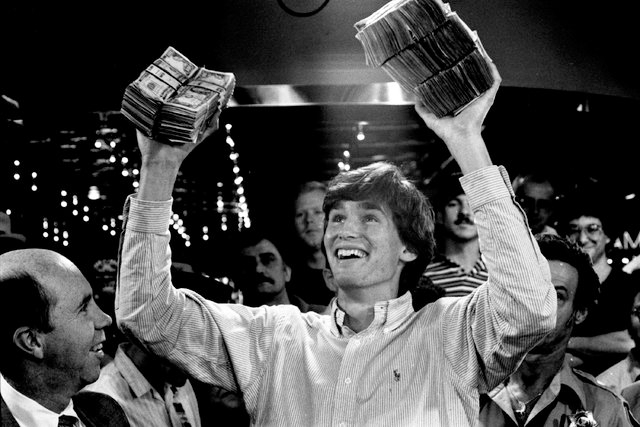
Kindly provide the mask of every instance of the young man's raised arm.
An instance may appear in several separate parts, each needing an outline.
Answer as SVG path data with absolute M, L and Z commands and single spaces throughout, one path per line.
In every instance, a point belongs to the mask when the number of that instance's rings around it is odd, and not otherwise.
M 415 108 L 425 122 L 445 143 L 465 175 L 460 180 L 473 210 L 479 236 L 480 248 L 488 266 L 489 281 L 467 297 L 449 305 L 445 315 L 446 352 L 465 383 L 474 385 L 482 391 L 487 387 L 491 389 L 510 374 L 517 366 L 527 352 L 555 326 L 556 293 L 550 279 L 548 264 L 542 255 L 528 227 L 524 213 L 515 202 L 508 175 L 504 168 L 493 165 L 481 133 L 484 120 L 494 100 L 501 81 L 497 68 L 490 63 L 495 82 L 491 89 L 455 116 L 440 119 L 429 113 L 420 104 Z M 480 359 L 480 375 L 470 368 L 478 355 Z

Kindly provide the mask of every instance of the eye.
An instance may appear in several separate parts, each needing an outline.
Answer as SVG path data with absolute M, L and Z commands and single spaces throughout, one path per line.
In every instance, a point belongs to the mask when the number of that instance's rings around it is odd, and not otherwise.
M 365 215 L 364 217 L 364 221 L 367 222 L 378 222 L 378 220 L 377 216 L 371 214 L 369 215 Z
M 337 213 L 330 215 L 330 222 L 337 223 L 339 223 L 344 222 L 345 218 L 345 216 L 341 214 Z

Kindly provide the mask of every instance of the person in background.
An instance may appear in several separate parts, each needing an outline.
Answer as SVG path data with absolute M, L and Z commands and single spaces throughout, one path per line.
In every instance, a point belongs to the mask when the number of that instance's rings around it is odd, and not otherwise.
M 314 311 L 320 313 L 325 313 L 327 306 L 323 305 L 309 304 L 295 294 L 291 293 L 287 286 L 291 276 L 291 269 L 279 248 L 282 247 L 277 238 L 263 231 L 252 229 L 244 230 L 240 235 L 236 243 L 236 264 L 234 270 L 233 280 L 243 295 L 243 304 L 254 307 L 258 307 L 262 305 L 271 305 L 288 304 L 296 306 L 302 312 Z
M 14 250 L 26 248 L 26 237 L 22 234 L 12 232 L 11 219 L 9 215 L 4 212 L 0 212 L 0 254 Z
M 296 295 L 308 303 L 327 306 L 336 293 L 325 282 L 323 271 L 326 267 L 326 257 L 322 250 L 325 215 L 323 209 L 323 203 L 327 188 L 326 184 L 318 181 L 307 181 L 300 185 L 295 196 L 294 207 L 294 250 L 292 254 L 290 266 L 292 270 L 290 283 L 288 287 L 292 294 Z
M 102 348 L 106 339 L 104 330 L 113 321 L 97 305 L 93 297 L 91 286 L 77 267 L 65 257 L 53 251 L 42 249 L 22 249 L 0 254 L 0 288 L 3 296 L 0 302 L 0 334 L 3 342 L 0 366 L 1 426 L 35 427 L 64 425 L 85 426 L 129 426 L 128 421 L 121 407 L 110 397 L 99 393 L 80 392 L 82 388 L 98 379 L 104 354 Z
M 493 165 L 480 131 L 501 82 L 496 66 L 490 62 L 495 84 L 456 116 L 438 118 L 419 103 L 415 109 L 423 120 L 445 143 L 465 175 L 460 179 L 487 247 L 489 280 L 466 297 L 442 298 L 421 307 L 411 296 L 433 253 L 433 214 L 426 197 L 391 163 L 379 162 L 338 174 L 329 184 L 323 207 L 326 217 L 323 244 L 327 261 L 324 278 L 337 289 L 337 297 L 330 304 L 331 316 L 311 312 L 303 313 L 291 305 L 251 307 L 240 304 L 215 304 L 188 290 L 174 289 L 168 271 L 170 259 L 168 220 L 171 213 L 173 185 L 184 160 L 197 144 L 174 146 L 155 141 L 138 132 L 138 145 L 142 156 L 139 193 L 126 199 L 116 304 L 117 325 L 126 333 L 137 338 L 147 350 L 169 360 L 202 381 L 242 393 L 252 423 L 259 425 L 477 425 L 480 392 L 493 389 L 515 370 L 527 352 L 555 327 L 556 295 L 550 280 L 549 268 L 526 224 L 526 218 L 515 202 L 506 169 Z
M 542 253 L 550 263 L 551 279 L 557 292 L 557 313 L 556 328 L 528 353 L 520 366 L 507 380 L 481 398 L 480 425 L 488 427 L 521 426 L 529 425 L 542 426 L 632 426 L 632 418 L 622 398 L 597 382 L 593 376 L 571 368 L 565 357 L 567 346 L 574 326 L 583 322 L 594 305 L 598 294 L 599 282 L 587 254 L 574 244 L 556 235 L 542 233 L 536 236 Z
M 551 181 L 549 177 L 541 173 L 530 173 L 528 174 L 518 175 L 513 181 L 512 185 L 518 202 L 524 210 L 527 216 L 528 222 L 533 234 L 546 233 L 557 234 L 557 230 L 553 226 L 554 216 L 559 196 L 554 185 Z
M 124 411 L 132 427 L 144 427 L 148 426 L 161 427 L 183 426 L 200 427 L 201 423 L 197 399 L 193 388 L 186 374 L 179 368 L 149 353 L 131 340 L 118 345 L 113 361 L 102 368 L 98 380 L 86 386 L 84 390 L 107 394 L 117 401 Z
M 561 232 L 581 247 L 590 257 L 600 281 L 600 293 L 597 305 L 583 323 L 577 326 L 569 342 L 568 351 L 572 358 L 572 364 L 584 371 L 596 376 L 626 357 L 635 344 L 628 333 L 629 316 L 635 296 L 639 289 L 640 281 L 637 273 L 629 274 L 623 271 L 621 267 L 609 264 L 607 248 L 615 231 L 614 221 L 609 219 L 609 214 L 615 210 L 614 205 L 601 193 L 602 189 L 596 186 L 577 189 L 566 198 L 563 204 Z
M 604 384 L 619 394 L 623 389 L 640 379 L 640 292 L 634 297 L 633 305 L 629 319 L 629 334 L 634 342 L 634 346 L 629 352 L 626 358 L 617 363 L 597 376 L 598 381 Z
M 430 279 L 433 284 L 444 290 L 444 296 L 463 296 L 470 293 L 488 279 L 488 271 L 480 251 L 477 228 L 475 224 L 472 210 L 469 204 L 468 199 L 460 184 L 461 173 L 453 173 L 438 181 L 434 181 L 437 188 L 434 198 L 434 206 L 436 214 L 436 230 L 437 234 L 436 243 L 437 254 L 425 269 L 424 276 Z

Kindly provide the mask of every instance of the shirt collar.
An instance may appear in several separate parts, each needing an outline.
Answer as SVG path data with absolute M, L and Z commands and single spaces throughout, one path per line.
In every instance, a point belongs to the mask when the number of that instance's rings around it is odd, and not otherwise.
M 586 398 L 580 381 L 573 372 L 572 368 L 565 361 L 560 370 L 553 378 L 549 386 L 545 390 L 529 416 L 529 420 L 534 417 L 558 397 L 562 393 L 568 396 L 572 395 L 578 398 L 582 408 L 586 408 Z M 502 383 L 487 394 L 506 413 L 515 421 L 510 399 L 506 387 L 506 383 Z
M 412 297 L 410 292 L 406 292 L 405 294 L 397 298 L 385 301 L 375 302 L 374 309 L 374 318 L 371 324 L 366 330 L 371 331 L 382 329 L 385 334 L 398 328 L 408 316 L 414 313 L 412 302 Z M 334 335 L 348 338 L 356 334 L 349 327 L 344 324 L 347 314 L 339 307 L 337 298 L 333 298 L 330 304 L 330 309 L 332 321 L 331 330 Z
M 59 414 L 54 412 L 43 406 L 34 400 L 24 395 L 10 385 L 0 373 L 0 394 L 5 402 L 12 415 L 21 426 L 34 427 L 57 427 L 60 415 L 67 415 L 79 418 L 73 407 L 73 402 L 71 399 L 65 409 Z
M 137 399 L 138 398 L 150 392 L 153 394 L 154 389 L 147 379 L 142 374 L 131 360 L 126 354 L 123 349 L 124 344 L 120 344 L 117 349 L 113 362 L 118 370 L 133 392 Z

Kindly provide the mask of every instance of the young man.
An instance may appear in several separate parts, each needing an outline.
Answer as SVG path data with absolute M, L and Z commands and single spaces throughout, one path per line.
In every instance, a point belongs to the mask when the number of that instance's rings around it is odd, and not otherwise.
M 427 267 L 423 275 L 428 277 L 434 285 L 444 289 L 444 296 L 463 296 L 469 294 L 476 288 L 486 282 L 488 275 L 487 267 L 481 255 L 478 239 L 478 233 L 468 199 L 461 186 L 459 179 L 462 174 L 452 173 L 436 184 L 438 188 L 434 198 L 434 206 L 437 220 L 436 231 L 440 231 L 436 242 L 437 254 Z
M 594 306 L 598 293 L 599 281 L 591 266 L 589 257 L 577 246 L 564 239 L 552 234 L 542 234 L 537 237 L 541 252 L 548 260 L 552 279 L 557 295 L 557 315 L 556 328 L 529 352 L 515 373 L 505 382 L 481 398 L 480 425 L 490 427 L 523 426 L 527 425 L 544 426 L 627 426 L 634 425 L 622 399 L 602 385 L 591 375 L 571 369 L 565 358 L 567 345 L 574 327 L 586 318 L 590 307 Z M 588 423 L 593 420 L 598 423 Z
M 195 377 L 228 389 L 241 391 L 254 425 L 418 425 L 461 426 L 477 424 L 480 392 L 491 390 L 514 370 L 527 352 L 555 326 L 556 295 L 550 280 L 548 266 L 526 224 L 524 215 L 515 203 L 506 171 L 492 164 L 480 131 L 502 79 L 492 64 L 496 85 L 456 116 L 439 119 L 418 104 L 417 111 L 426 123 L 447 145 L 465 175 L 461 179 L 484 240 L 490 275 L 487 283 L 465 298 L 444 298 L 425 306 L 416 305 L 410 290 L 416 286 L 433 252 L 433 217 L 426 197 L 391 164 L 377 163 L 338 175 L 330 184 L 324 203 L 326 225 L 323 242 L 327 258 L 326 279 L 338 290 L 328 315 L 301 312 L 295 307 L 284 305 L 257 308 L 211 303 L 190 292 L 173 289 L 166 271 L 170 262 L 168 220 L 171 210 L 171 191 L 181 163 L 194 145 L 166 146 L 137 133 L 142 159 L 141 183 L 136 197 L 127 198 L 116 311 L 119 326 L 127 333 L 135 335 L 147 348 L 189 371 Z
M 102 348 L 105 339 L 105 328 L 111 324 L 111 318 L 100 309 L 93 298 L 91 286 L 76 266 L 63 256 L 55 252 L 41 249 L 23 249 L 0 254 L 0 288 L 3 296 L 0 303 L 0 328 L 3 346 L 0 368 L 1 422 L 3 426 L 39 427 L 44 426 L 58 426 L 58 423 L 71 422 L 78 426 L 80 421 L 87 426 L 129 426 L 127 418 L 115 401 L 107 396 L 94 393 L 78 393 L 84 386 L 97 380 L 104 355 Z

